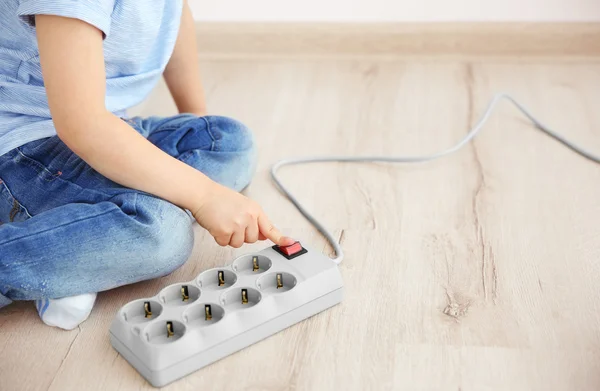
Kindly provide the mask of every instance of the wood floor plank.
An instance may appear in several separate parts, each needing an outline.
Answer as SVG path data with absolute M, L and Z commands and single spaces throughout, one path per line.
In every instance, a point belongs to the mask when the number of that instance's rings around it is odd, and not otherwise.
M 0 311 L 0 352 L 3 358 L 0 364 L 0 390 L 47 390 L 57 371 L 61 366 L 78 334 L 78 330 L 66 332 L 47 327 L 39 320 L 34 305 L 30 303 L 18 303 Z

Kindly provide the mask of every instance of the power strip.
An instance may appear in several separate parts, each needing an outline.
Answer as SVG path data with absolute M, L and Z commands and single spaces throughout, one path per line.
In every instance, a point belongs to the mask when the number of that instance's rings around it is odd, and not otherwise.
M 129 303 L 120 309 L 110 328 L 110 340 L 114 348 L 153 386 L 160 387 L 189 374 L 341 302 L 343 298 L 343 285 L 341 275 L 336 264 L 319 252 L 305 248 L 298 243 L 284 248 L 273 246 L 254 254 L 245 255 L 235 259 L 230 266 L 205 271 L 192 281 L 168 286 L 151 298 L 140 299 Z

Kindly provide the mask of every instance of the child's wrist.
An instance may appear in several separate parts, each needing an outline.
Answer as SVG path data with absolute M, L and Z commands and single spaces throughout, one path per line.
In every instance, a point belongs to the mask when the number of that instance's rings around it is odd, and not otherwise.
M 199 172 L 192 182 L 192 188 L 188 191 L 185 208 L 189 210 L 194 216 L 197 212 L 217 190 L 219 185 L 203 174 Z

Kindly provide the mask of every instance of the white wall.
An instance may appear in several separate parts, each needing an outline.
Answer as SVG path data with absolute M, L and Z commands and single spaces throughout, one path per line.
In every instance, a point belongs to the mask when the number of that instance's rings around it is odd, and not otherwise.
M 600 21 L 600 0 L 188 0 L 192 8 L 196 19 L 204 21 L 266 21 L 357 22 L 402 21 L 417 22 L 426 21 L 430 22 L 445 21 Z

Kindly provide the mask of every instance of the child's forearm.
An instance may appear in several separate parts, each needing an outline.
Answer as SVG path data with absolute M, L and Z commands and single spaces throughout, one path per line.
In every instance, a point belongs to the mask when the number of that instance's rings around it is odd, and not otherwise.
M 206 115 L 206 106 L 204 93 L 200 75 L 198 55 L 197 51 L 196 34 L 194 22 L 191 12 L 186 2 L 184 2 L 180 28 L 176 44 L 171 58 L 165 70 L 164 75 L 165 80 L 172 96 L 180 113 L 192 113 L 201 116 Z
M 212 191 L 216 184 L 200 172 L 163 152 L 148 141 L 122 120 L 111 113 L 107 112 L 80 125 L 86 131 L 70 130 L 64 127 L 59 133 L 61 138 L 72 150 L 101 174 L 122 185 L 156 195 L 193 212 L 199 208 L 204 198 Z

